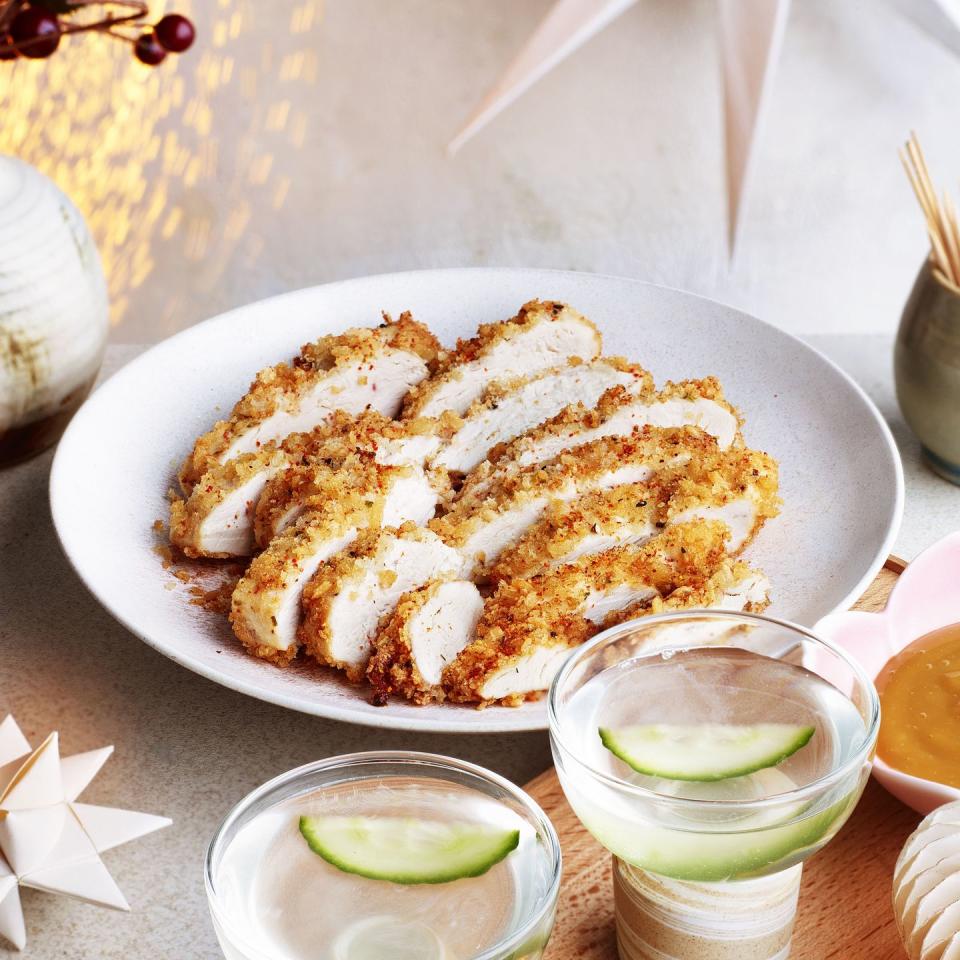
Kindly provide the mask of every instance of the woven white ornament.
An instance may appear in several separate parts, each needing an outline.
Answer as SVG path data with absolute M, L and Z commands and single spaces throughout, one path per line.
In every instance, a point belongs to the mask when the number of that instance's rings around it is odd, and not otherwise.
M 906 842 L 895 866 L 893 889 L 894 911 L 901 937 L 909 960 L 960 960 L 960 800 L 938 808 L 926 817 Z

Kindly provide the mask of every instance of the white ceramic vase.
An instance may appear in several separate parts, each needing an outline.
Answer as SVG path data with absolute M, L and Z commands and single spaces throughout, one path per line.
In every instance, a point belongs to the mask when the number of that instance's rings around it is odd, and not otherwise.
M 97 251 L 82 216 L 52 181 L 27 164 L 12 157 L 0 156 L 0 465 L 25 459 L 54 443 L 90 389 L 100 367 L 108 331 L 108 302 L 106 284 Z

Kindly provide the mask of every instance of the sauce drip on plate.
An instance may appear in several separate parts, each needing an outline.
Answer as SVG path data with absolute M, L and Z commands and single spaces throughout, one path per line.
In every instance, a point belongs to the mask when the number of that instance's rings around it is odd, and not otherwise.
M 877 678 L 882 710 L 882 721 L 877 753 L 889 765 L 905 773 L 960 788 L 960 624 L 953 624 L 920 637 L 891 659 Z

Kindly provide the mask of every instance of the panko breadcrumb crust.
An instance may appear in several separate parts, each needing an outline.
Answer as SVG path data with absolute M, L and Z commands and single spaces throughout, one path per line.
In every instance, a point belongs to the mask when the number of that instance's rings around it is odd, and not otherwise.
M 442 685 L 450 701 L 483 704 L 491 702 L 481 694 L 486 682 L 540 647 L 575 647 L 614 623 L 663 609 L 664 602 L 673 595 L 673 609 L 715 599 L 747 566 L 737 564 L 726 554 L 727 527 L 718 521 L 680 524 L 639 547 L 621 547 L 598 555 L 583 558 L 546 575 L 502 583 L 486 604 L 474 639 L 443 672 Z M 601 623 L 593 623 L 584 616 L 590 595 L 624 585 L 653 588 L 655 597 L 611 614 Z M 516 695 L 498 700 L 505 705 L 518 705 L 532 695 Z
M 397 433 L 405 435 L 407 431 L 398 423 L 374 411 L 367 411 L 355 416 L 337 409 L 328 421 L 310 431 L 290 434 L 279 446 L 270 442 L 257 451 L 240 455 L 213 467 L 205 473 L 186 500 L 178 498 L 171 501 L 170 541 L 192 557 L 226 557 L 230 554 L 205 552 L 200 541 L 201 527 L 212 511 L 232 493 L 264 470 L 272 473 L 282 468 L 319 461 L 331 467 L 338 466 L 354 453 L 367 452 L 376 453 L 378 442 Z M 247 514 L 253 521 L 256 532 L 256 512 L 269 494 L 269 482 L 257 501 L 246 503 Z M 266 547 L 266 542 L 258 539 L 260 547 Z
M 393 694 L 398 694 L 419 705 L 444 699 L 442 687 L 437 687 L 427 682 L 421 673 L 413 655 L 412 640 L 409 631 L 411 623 L 427 602 L 431 601 L 441 586 L 452 578 L 443 578 L 432 581 L 421 588 L 405 593 L 394 610 L 386 619 L 376 638 L 373 652 L 367 666 L 366 676 L 373 690 L 372 702 L 377 705 L 384 705 Z
M 171 544 L 180 548 L 187 557 L 229 558 L 231 553 L 211 551 L 204 548 L 202 540 L 202 525 L 216 508 L 233 492 L 249 482 L 255 476 L 278 469 L 288 461 L 287 454 L 272 444 L 258 452 L 240 455 L 222 464 L 217 464 L 206 472 L 186 500 L 178 498 L 170 502 L 169 536 Z M 257 503 L 249 500 L 245 503 L 245 515 L 252 519 Z
M 308 511 L 320 506 L 330 494 L 333 475 L 351 461 L 366 463 L 371 470 L 396 469 L 391 465 L 384 465 L 377 459 L 380 452 L 390 444 L 399 444 L 416 435 L 412 430 L 423 427 L 423 421 L 411 421 L 411 428 L 402 422 L 391 420 L 369 410 L 355 420 L 350 429 L 340 432 L 275 474 L 267 483 L 256 505 L 254 516 L 255 541 L 263 549 L 278 532 L 282 520 L 294 506 Z M 440 497 L 447 492 L 449 485 L 447 474 L 433 470 L 428 476 Z M 408 474 L 421 468 L 413 464 L 403 467 Z
M 746 496 L 754 503 L 756 514 L 752 530 L 736 552 L 740 553 L 753 539 L 767 520 L 779 512 L 777 463 L 767 454 L 743 448 L 733 448 L 691 462 L 684 468 L 655 474 L 649 481 L 593 492 L 571 502 L 552 502 L 539 521 L 531 527 L 517 543 L 499 556 L 489 575 L 492 583 L 541 573 L 563 561 L 586 538 L 598 534 L 616 537 L 647 525 L 658 531 L 666 528 L 689 510 L 705 507 L 720 507 Z
M 594 336 L 594 349 L 591 355 L 580 359 L 589 360 L 600 354 L 602 341 L 600 333 L 591 321 L 563 303 L 533 299 L 524 304 L 513 319 L 505 321 L 480 325 L 475 336 L 467 340 L 459 339 L 454 351 L 440 353 L 436 370 L 430 378 L 413 387 L 406 396 L 401 416 L 405 419 L 421 416 L 423 410 L 439 390 L 462 376 L 462 368 L 488 355 L 498 344 L 516 339 L 541 323 L 573 320 L 590 328 Z
M 447 544 L 466 549 L 469 540 L 500 515 L 542 501 L 544 509 L 554 499 L 568 500 L 601 486 L 610 472 L 629 466 L 646 467 L 655 472 L 693 460 L 717 454 L 716 441 L 699 429 L 691 427 L 671 428 L 643 427 L 628 437 L 608 437 L 593 441 L 573 451 L 565 451 L 549 461 L 506 474 L 490 487 L 483 498 L 458 497 L 447 514 L 430 522 L 430 526 Z M 484 580 L 497 557 L 477 556 L 472 576 Z
M 468 475 L 459 494 L 462 498 L 481 496 L 489 486 L 505 473 L 538 462 L 544 462 L 535 452 L 545 444 L 563 439 L 566 449 L 575 449 L 588 440 L 578 438 L 589 437 L 590 432 L 600 428 L 623 409 L 638 404 L 653 405 L 676 400 L 710 400 L 723 408 L 736 420 L 738 427 L 735 445 L 742 445 L 740 433 L 742 419 L 739 411 L 726 400 L 718 380 L 713 377 L 666 383 L 662 389 L 656 390 L 652 382 L 642 391 L 629 390 L 621 385 L 606 390 L 595 406 L 589 407 L 581 402 L 573 402 L 553 417 L 516 438 L 493 447 L 488 453 L 487 460 Z
M 532 503 L 544 513 L 492 564 L 482 554 L 471 575 L 475 582 L 493 581 L 474 638 L 444 670 L 440 688 L 427 683 L 417 667 L 408 626 L 449 576 L 408 592 L 380 622 L 372 658 L 362 666 L 336 662 L 326 624 L 332 605 L 362 570 L 376 572 L 385 497 L 403 471 L 419 469 L 473 419 L 485 417 L 515 391 L 546 372 L 491 381 L 461 415 L 451 410 L 427 418 L 420 411 L 450 397 L 468 371 L 474 397 L 488 356 L 495 370 L 504 362 L 503 343 L 522 354 L 525 335 L 545 323 L 582 324 L 589 334 L 568 326 L 556 343 L 592 343 L 594 349 L 578 359 L 557 351 L 557 365 L 595 362 L 602 340 L 594 324 L 565 304 L 531 299 L 510 321 L 481 325 L 476 336 L 445 352 L 431 332 L 407 313 L 376 328 L 358 328 L 305 345 L 292 361 L 262 370 L 229 415 L 197 440 L 179 475 L 185 498 L 172 499 L 169 540 L 191 557 L 203 556 L 200 528 L 211 512 L 261 473 L 270 473 L 262 497 L 243 506 L 263 548 L 233 590 L 229 619 L 241 643 L 254 655 L 283 666 L 302 649 L 319 662 L 340 667 L 354 683 L 367 675 L 377 703 L 397 694 L 417 703 L 440 701 L 514 705 L 541 695 L 539 690 L 492 700 L 483 696 L 484 685 L 539 648 L 573 647 L 613 623 L 662 611 L 716 605 L 742 584 L 752 584 L 737 600 L 762 595 L 755 570 L 727 555 L 727 526 L 717 521 L 675 521 L 697 505 L 721 506 L 747 496 L 756 504 L 756 521 L 747 541 L 779 510 L 776 460 L 744 447 L 740 413 L 728 403 L 715 377 L 667 383 L 658 391 L 646 369 L 621 357 L 600 359 L 634 380 L 606 391 L 594 407 L 575 401 L 553 417 L 516 438 L 495 446 L 454 495 L 446 470 L 427 471 L 433 485 L 444 489 L 445 513 L 421 528 L 409 522 L 393 533 L 412 538 L 439 537 L 448 547 L 461 548 L 488 523 Z M 370 409 L 356 416 L 337 410 L 323 425 L 221 463 L 225 451 L 247 431 L 275 413 L 296 410 L 303 395 L 335 369 L 373 361 L 387 351 L 404 351 L 419 357 L 430 374 L 406 393 L 397 421 Z M 736 422 L 734 446 L 721 454 L 715 439 L 696 426 L 635 426 L 630 434 L 578 442 L 629 406 L 678 400 L 717 402 Z M 324 544 L 351 538 L 353 542 L 326 560 L 303 588 L 297 633 L 283 649 L 263 641 L 305 564 L 316 563 Z M 648 520 L 658 532 L 649 540 L 564 562 L 571 548 L 590 534 L 611 535 L 622 525 L 640 526 Z M 616 587 L 653 591 L 653 597 L 629 604 L 595 624 L 585 616 L 590 601 Z M 653 471 L 647 481 L 603 489 L 604 476 L 620 468 L 643 465 Z M 413 464 L 403 458 L 404 445 L 414 437 L 433 439 L 417 444 Z M 273 535 L 294 506 L 305 510 L 292 526 Z M 547 460 L 546 451 L 562 442 L 565 448 Z M 542 328 L 528 343 L 541 350 Z M 279 634 L 287 637 L 289 609 Z
M 297 653 L 298 642 L 282 650 L 263 643 L 253 626 L 254 621 L 277 624 L 275 615 L 283 596 L 305 561 L 314 556 L 322 545 L 352 529 L 379 528 L 383 510 L 386 484 L 392 473 L 409 469 L 404 467 L 388 467 L 368 462 L 355 461 L 327 474 L 328 494 L 316 509 L 302 516 L 289 528 L 272 540 L 267 549 L 253 560 L 234 592 L 229 620 L 239 640 L 254 655 L 279 663 L 289 662 Z
M 235 405 L 228 420 L 220 420 L 205 434 L 198 438 L 191 453 L 180 470 L 179 481 L 185 493 L 189 493 L 206 471 L 216 464 L 235 437 L 281 409 L 296 410 L 303 391 L 317 383 L 330 371 L 340 367 L 372 361 L 388 351 L 399 351 L 418 355 L 429 370 L 436 361 L 441 348 L 435 335 L 405 312 L 395 321 L 385 314 L 383 323 L 377 328 L 354 328 L 337 335 L 326 336 L 301 348 L 301 352 L 289 363 L 281 363 L 258 372 L 247 393 Z
M 304 590 L 302 603 L 303 617 L 299 632 L 299 639 L 306 652 L 320 663 L 342 669 L 351 682 L 361 682 L 365 673 L 367 662 L 357 665 L 343 662 L 334 653 L 335 641 L 330 628 L 331 605 L 349 587 L 351 580 L 363 574 L 364 566 L 376 558 L 392 535 L 399 539 L 426 542 L 435 537 L 430 531 L 407 521 L 396 529 L 388 527 L 364 530 L 349 547 L 323 565 Z M 388 579 L 387 585 L 395 580 L 395 574 L 384 569 L 383 576 Z
M 570 357 L 565 362 L 530 375 L 499 380 L 492 382 L 461 416 L 449 410 L 444 416 L 444 428 L 442 434 L 447 442 L 437 451 L 436 460 L 441 464 L 452 448 L 456 448 L 464 435 L 471 437 L 488 434 L 497 416 L 496 412 L 507 402 L 512 401 L 516 404 L 526 388 L 581 368 L 580 376 L 596 375 L 601 371 L 611 378 L 617 376 L 631 378 L 629 384 L 617 386 L 634 394 L 649 391 L 653 383 L 651 374 L 642 367 L 621 357 L 598 357 L 587 361 L 577 357 Z M 482 464 L 490 455 L 490 451 L 484 450 Z M 461 481 L 464 474 L 456 474 L 454 480 Z M 492 450 L 502 447 L 504 443 L 496 443 Z M 527 417 L 536 410 L 526 409 Z

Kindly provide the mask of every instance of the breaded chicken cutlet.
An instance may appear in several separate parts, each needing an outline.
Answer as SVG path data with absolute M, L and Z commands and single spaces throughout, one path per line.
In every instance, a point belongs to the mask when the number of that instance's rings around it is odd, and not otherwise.
M 433 512 L 432 504 L 409 498 L 410 483 L 419 484 L 423 469 L 413 466 L 387 466 L 362 458 L 352 458 L 336 469 L 328 468 L 323 477 L 317 472 L 314 482 L 318 490 L 325 487 L 326 495 L 318 494 L 315 506 L 277 537 L 252 562 L 233 592 L 230 620 L 238 639 L 254 654 L 280 663 L 289 661 L 298 651 L 297 631 L 301 620 L 301 599 L 305 588 L 323 564 L 339 554 L 364 530 L 385 525 L 398 526 L 408 520 L 422 525 Z
M 560 365 L 573 358 L 589 361 L 600 355 L 602 338 L 593 323 L 565 304 L 532 300 L 522 306 L 517 315 L 509 321 L 481 325 L 475 337 L 459 341 L 455 350 L 441 357 L 439 367 L 430 380 L 411 388 L 403 403 L 403 418 L 420 417 L 438 417 L 447 412 L 463 415 L 492 382 L 532 376 L 541 371 Z
M 580 644 L 602 629 L 625 619 L 670 609 L 688 609 L 704 605 L 738 609 L 761 609 L 765 602 L 767 585 L 763 575 L 730 558 L 724 546 L 728 531 L 721 522 L 680 524 L 640 546 L 625 546 L 574 561 L 546 575 L 501 583 L 495 593 L 484 602 L 476 586 L 466 581 L 437 581 L 403 598 L 379 634 L 367 671 L 377 703 L 397 694 L 418 703 L 450 699 L 458 702 L 515 704 L 544 691 L 571 648 Z
M 337 409 L 327 421 L 309 432 L 291 434 L 278 445 L 270 442 L 255 453 L 242 454 L 208 470 L 186 500 L 175 499 L 171 505 L 170 541 L 190 557 L 249 557 L 257 544 L 256 513 L 265 495 L 267 504 L 279 499 L 280 493 L 268 485 L 277 477 L 315 463 L 325 467 L 338 467 L 353 455 L 366 455 L 384 465 L 420 464 L 436 449 L 440 441 L 434 421 L 417 420 L 400 423 L 374 411 L 365 411 L 356 416 Z M 258 545 L 265 546 L 268 539 L 261 532 Z
M 626 436 L 645 426 L 670 427 L 695 426 L 716 439 L 719 449 L 725 449 L 740 442 L 740 416 L 726 400 L 716 378 L 707 378 L 666 384 L 661 390 L 647 389 L 632 391 L 618 385 L 606 391 L 593 406 L 587 398 L 578 398 L 550 419 L 512 440 L 492 449 L 487 462 L 479 465 L 465 481 L 459 496 L 474 499 L 483 496 L 490 486 L 506 473 L 549 460 L 560 453 L 604 437 Z
M 679 467 L 693 459 L 713 455 L 717 450 L 716 441 L 697 428 L 686 427 L 673 429 L 646 427 L 627 437 L 605 437 L 579 447 L 575 452 L 564 452 L 543 464 L 536 464 L 506 475 L 493 485 L 482 500 L 457 499 L 448 513 L 431 522 L 431 527 L 444 541 L 462 551 L 469 562 L 470 579 L 484 580 L 502 552 L 515 544 L 542 516 L 552 502 L 573 500 L 591 492 L 644 481 L 659 471 Z
M 392 417 L 398 413 L 405 394 L 428 376 L 440 348 L 433 334 L 405 312 L 396 322 L 387 317 L 378 328 L 356 328 L 334 336 L 327 336 L 304 346 L 291 363 L 283 363 L 260 370 L 245 396 L 236 403 L 229 418 L 218 422 L 198 439 L 179 473 L 180 484 L 187 495 L 209 469 L 241 454 L 255 452 L 266 443 L 281 441 L 291 433 L 308 431 L 327 420 L 338 409 L 355 415 L 369 408 Z
M 688 462 L 681 469 L 661 471 L 644 483 L 623 485 L 593 492 L 570 502 L 553 501 L 542 517 L 514 545 L 502 552 L 489 573 L 492 582 L 536 575 L 583 557 L 624 545 L 642 543 L 670 526 L 696 519 L 723 521 L 730 530 L 727 551 L 735 556 L 752 540 L 766 521 L 779 513 L 777 465 L 769 455 L 743 448 L 732 448 Z
M 508 321 L 480 326 L 477 335 L 448 353 L 407 314 L 374 330 L 351 330 L 307 346 L 293 363 L 263 370 L 230 417 L 198 440 L 180 475 L 187 497 L 171 506 L 171 540 L 190 556 L 241 557 L 257 553 L 233 593 L 230 620 L 249 652 L 282 665 L 302 651 L 357 681 L 367 676 L 379 703 L 396 694 L 415 702 L 517 703 L 541 693 L 570 648 L 613 622 L 662 610 L 715 606 L 749 610 L 766 604 L 765 577 L 733 558 L 778 511 L 776 462 L 743 446 L 740 418 L 714 378 L 668 384 L 659 391 L 643 367 L 621 358 L 600 356 L 601 336 L 590 321 L 565 304 L 533 300 Z

